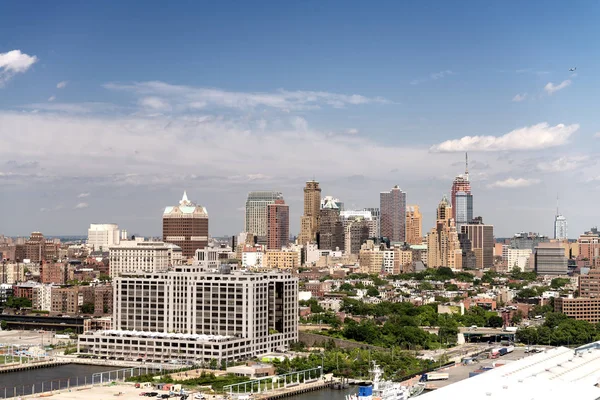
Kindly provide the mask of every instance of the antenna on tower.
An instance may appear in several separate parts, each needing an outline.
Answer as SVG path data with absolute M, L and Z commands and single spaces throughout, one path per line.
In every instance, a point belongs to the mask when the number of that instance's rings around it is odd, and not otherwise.
M 559 196 L 557 192 L 556 205 L 556 214 L 558 217 L 559 213 Z
M 468 154 L 469 153 L 465 152 L 465 176 L 467 181 L 469 177 L 468 166 Z

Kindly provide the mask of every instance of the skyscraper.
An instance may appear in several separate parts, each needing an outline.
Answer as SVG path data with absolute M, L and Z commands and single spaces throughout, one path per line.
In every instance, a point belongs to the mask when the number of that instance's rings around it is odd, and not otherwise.
M 324 250 L 336 250 L 336 247 L 343 251 L 344 247 L 344 226 L 340 214 L 340 209 L 337 202 L 333 201 L 336 199 L 330 199 L 330 201 L 322 202 L 322 207 L 320 211 L 318 241 L 319 249 Z
M 203 249 L 208 245 L 209 227 L 209 221 L 207 211 L 205 207 L 195 204 L 188 199 L 185 191 L 179 205 L 166 207 L 163 214 L 163 241 L 167 243 L 171 243 L 181 247 L 183 259 L 194 257 L 196 249 Z
M 367 241 L 369 237 L 369 225 L 367 221 L 361 218 L 356 218 L 349 222 L 345 227 L 345 233 L 344 238 L 345 242 L 344 247 L 345 254 L 359 254 L 361 247 L 361 245 Z
M 557 208 L 554 223 L 554 239 L 559 240 L 567 240 L 568 238 L 567 224 L 567 220 L 564 216 L 559 213 L 558 202 L 558 196 L 557 199 Z
M 422 244 L 423 240 L 422 231 L 422 216 L 419 209 L 419 205 L 411 205 L 406 207 L 406 243 L 414 245 L 418 245 Z
M 406 193 L 404 192 L 396 185 L 390 192 L 380 192 L 380 213 L 381 217 L 380 224 L 380 230 L 381 236 L 389 238 L 391 242 L 404 242 L 406 237 L 405 225 L 406 219 Z
M 267 248 L 270 250 L 280 250 L 289 244 L 289 206 L 285 204 L 284 199 L 278 199 L 273 202 L 275 203 L 267 205 L 267 217 L 268 221 L 267 234 Z
M 247 193 L 248 195 L 245 207 L 245 231 L 254 234 L 258 239 L 258 244 L 267 244 L 268 211 L 267 209 L 269 204 L 273 204 L 277 200 L 283 200 L 283 196 L 282 193 L 274 191 L 255 191 Z
M 364 211 L 368 211 L 371 213 L 371 217 L 373 222 L 374 228 L 370 230 L 370 233 L 371 237 L 379 237 L 381 236 L 380 227 L 380 209 L 376 207 L 368 207 L 363 209 Z
M 493 225 L 484 225 L 480 216 L 470 223 L 466 224 L 461 227 L 461 233 L 466 234 L 470 242 L 471 250 L 475 253 L 477 269 L 489 268 L 493 266 L 494 258 L 493 254 L 495 240 L 494 242 Z
M 468 162 L 468 155 L 465 153 L 465 171 L 464 175 L 459 175 L 455 177 L 451 190 L 451 195 L 452 217 L 454 220 L 457 227 L 463 224 L 470 222 L 473 217 L 473 201 L 471 191 L 471 186 L 469 181 Z M 457 202 L 457 196 L 460 192 L 459 198 L 460 202 Z
M 301 231 L 297 242 L 302 245 L 315 242 L 319 224 L 319 216 L 321 197 L 321 189 L 319 186 L 319 182 L 313 180 L 311 181 L 307 181 L 304 190 L 304 212 L 301 218 Z
M 458 269 L 462 269 L 462 252 L 458 236 L 452 215 L 452 208 L 446 199 L 445 195 L 438 206 L 436 224 L 427 235 L 428 263 L 428 268 L 435 268 L 443 266 Z

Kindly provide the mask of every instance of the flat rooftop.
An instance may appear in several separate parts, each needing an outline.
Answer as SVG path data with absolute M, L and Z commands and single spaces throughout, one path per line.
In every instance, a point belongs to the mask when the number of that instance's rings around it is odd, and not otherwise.
M 85 335 L 98 336 L 127 337 L 148 338 L 170 339 L 179 340 L 200 341 L 215 342 L 236 339 L 234 336 L 216 335 L 194 334 L 165 333 L 161 332 L 136 331 L 134 330 L 130 331 L 126 330 L 100 330 L 102 331 L 89 332 Z
M 465 379 L 420 396 L 423 400 L 448 399 L 461 398 L 465 396 L 475 399 L 490 399 L 533 400 L 540 399 L 547 400 L 558 399 L 562 400 L 575 396 L 579 400 L 595 400 L 600 399 L 600 388 L 596 387 L 600 378 L 600 341 L 575 350 L 563 347 L 558 347 L 511 362 L 473 377 Z M 495 361 L 502 362 L 502 357 Z

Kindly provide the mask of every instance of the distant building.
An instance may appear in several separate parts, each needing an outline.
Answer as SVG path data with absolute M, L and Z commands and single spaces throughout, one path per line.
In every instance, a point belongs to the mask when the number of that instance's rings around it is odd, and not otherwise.
M 344 208 L 344 203 L 339 199 L 332 196 L 325 196 L 325 197 L 321 199 L 320 209 L 327 208 L 331 208 L 332 204 L 334 204 L 336 208 L 343 212 Z
M 578 283 L 579 296 L 583 297 L 594 298 L 600 298 L 600 270 L 596 269 L 592 269 L 585 275 L 580 275 Z
M 340 212 L 340 215 L 344 229 L 344 231 L 350 222 L 356 219 L 360 219 L 365 221 L 369 227 L 369 237 L 371 238 L 380 237 L 379 232 L 379 224 L 380 220 L 374 218 L 372 213 L 373 212 L 367 209 L 361 210 L 345 210 Z
M 268 206 L 279 200 L 283 200 L 283 196 L 281 192 L 271 191 L 255 191 L 247 193 L 248 195 L 245 206 L 245 231 L 257 235 L 257 244 L 267 244 L 268 236 L 269 219 L 268 214 Z
M 419 205 L 410 205 L 406 207 L 406 243 L 413 245 L 419 245 L 423 243 L 422 222 L 422 216 L 419 209 Z
M 187 259 L 194 257 L 196 249 L 202 249 L 208 245 L 209 229 L 209 220 L 206 208 L 191 202 L 188 198 L 185 191 L 182 198 L 178 206 L 169 206 L 165 208 L 163 215 L 163 242 L 175 244 L 181 248 L 183 257 Z
M 578 254 L 581 259 L 587 259 L 592 266 L 600 266 L 600 235 L 592 230 L 591 230 L 579 236 L 578 241 Z
M 521 232 L 514 235 L 510 240 L 510 248 L 515 249 L 529 249 L 533 251 L 540 243 L 544 243 L 549 242 L 548 237 L 537 233 L 531 233 Z
M 525 272 L 532 254 L 532 249 L 515 249 L 507 248 L 507 269 L 509 273 L 513 268 L 517 268 L 523 272 Z
M 557 214 L 555 217 L 554 226 L 554 239 L 559 240 L 568 240 L 567 221 L 566 217 L 562 216 L 564 215 Z
M 369 236 L 369 225 L 365 219 L 357 218 L 350 221 L 345 227 L 345 239 L 344 250 L 346 254 L 359 254 L 361 249 L 361 245 L 368 240 Z
M 391 242 L 406 242 L 406 194 L 397 185 L 388 192 L 380 192 L 380 211 L 381 215 L 380 230 L 381 236 L 389 238 Z
M 572 318 L 579 320 L 584 320 L 594 324 L 600 323 L 600 314 L 598 311 L 600 308 L 600 298 L 581 297 L 575 298 L 556 297 L 554 300 L 554 304 L 555 312 L 564 314 Z
M 461 229 L 461 233 L 466 233 L 471 243 L 471 250 L 475 253 L 476 259 L 476 269 L 491 268 L 494 264 L 494 258 L 493 254 L 494 250 L 494 242 L 493 225 L 486 225 L 482 223 L 472 223 L 476 221 L 481 221 L 481 219 L 463 225 Z
M 313 180 L 311 181 L 307 181 L 304 190 L 304 207 L 303 214 L 301 218 L 301 230 L 298 239 L 298 244 L 303 245 L 316 242 L 319 223 L 319 216 L 321 197 L 321 189 L 319 186 L 319 182 Z
M 182 249 L 178 246 L 169 243 L 159 242 L 133 241 L 123 241 L 118 245 L 112 246 L 109 250 L 109 269 L 111 277 L 116 277 L 124 273 L 149 272 L 163 272 L 175 265 L 179 265 L 182 261 Z
M 120 243 L 120 231 L 117 224 L 90 224 L 90 228 L 88 230 L 88 236 L 87 245 L 95 251 L 108 251 L 109 247 Z
M 544 275 L 566 275 L 568 271 L 567 264 L 567 260 L 564 249 L 555 243 L 540 243 L 535 249 L 535 270 L 537 274 Z
M 271 204 L 267 205 L 267 249 L 278 250 L 289 245 L 289 239 L 290 235 L 289 228 L 289 206 L 285 203 L 283 199 L 277 199 Z M 260 243 L 260 238 L 258 242 Z
M 465 174 L 456 176 L 453 182 L 451 190 L 451 198 L 452 216 L 459 232 L 462 225 L 470 222 L 473 217 L 473 198 L 471 192 L 471 187 L 469 179 L 468 164 L 467 154 L 465 154 Z
M 289 249 L 285 250 L 268 250 L 265 254 L 265 259 L 263 263 L 264 267 L 271 269 L 294 270 L 300 267 L 301 259 L 301 252 Z
M 79 291 L 79 287 L 71 287 L 65 288 L 53 287 L 51 290 L 51 312 L 57 314 L 78 314 L 83 303 L 83 293 Z
M 462 269 L 462 252 L 458 236 L 452 215 L 452 208 L 448 202 L 445 195 L 438 206 L 437 211 L 436 226 L 427 234 L 427 249 L 428 253 L 427 264 L 429 268 L 447 267 L 455 269 Z
M 373 227 L 370 231 L 370 236 L 373 237 L 379 237 L 381 236 L 380 227 L 381 219 L 381 215 L 380 208 L 374 207 L 367 207 L 362 210 L 370 212 L 371 218 L 373 222 Z
M 340 214 L 340 210 L 337 204 L 333 201 L 328 201 L 323 204 L 320 211 L 318 239 L 318 248 L 322 250 L 344 250 L 344 226 Z

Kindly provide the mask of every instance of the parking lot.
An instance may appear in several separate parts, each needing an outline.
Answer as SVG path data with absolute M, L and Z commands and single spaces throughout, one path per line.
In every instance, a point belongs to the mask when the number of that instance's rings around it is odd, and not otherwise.
M 467 365 L 459 364 L 446 370 L 439 372 L 446 372 L 450 375 L 448 380 L 430 381 L 426 383 L 427 387 L 432 389 L 436 388 L 440 388 L 462 380 L 470 378 L 468 374 L 484 367 L 509 363 L 526 357 L 533 353 L 525 353 L 525 347 L 516 347 L 514 351 L 503 356 L 493 359 L 482 359 Z

